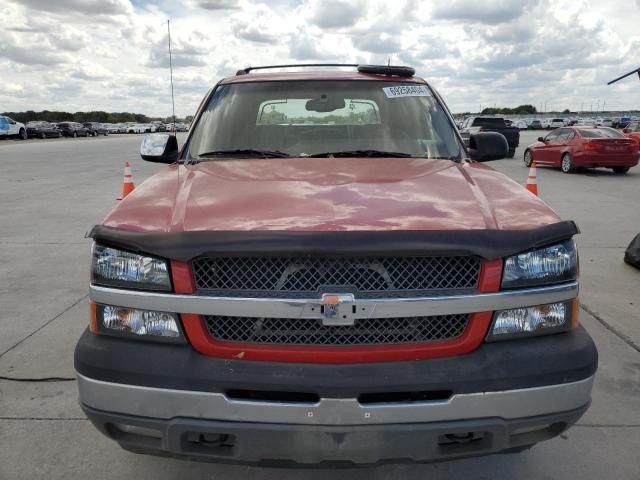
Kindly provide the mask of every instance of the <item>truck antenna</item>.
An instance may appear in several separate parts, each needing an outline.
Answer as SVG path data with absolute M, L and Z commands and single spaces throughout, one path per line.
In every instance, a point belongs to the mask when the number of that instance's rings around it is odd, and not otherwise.
M 176 120 L 175 111 L 174 88 L 173 81 L 172 58 L 171 46 L 170 27 L 170 19 L 167 20 L 168 36 L 169 63 L 170 69 L 171 95 L 172 103 L 172 113 L 173 127 L 174 137 L 176 134 Z

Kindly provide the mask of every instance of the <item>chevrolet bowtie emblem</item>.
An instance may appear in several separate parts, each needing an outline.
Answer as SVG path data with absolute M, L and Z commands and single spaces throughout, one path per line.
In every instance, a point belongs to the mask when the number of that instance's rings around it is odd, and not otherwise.
M 321 306 L 322 323 L 326 326 L 352 326 L 355 322 L 355 298 L 353 294 L 323 294 Z

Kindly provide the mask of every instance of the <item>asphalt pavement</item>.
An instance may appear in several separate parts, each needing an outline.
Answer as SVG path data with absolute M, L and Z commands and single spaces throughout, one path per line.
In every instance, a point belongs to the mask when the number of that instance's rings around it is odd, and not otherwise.
M 87 293 L 90 243 L 83 235 L 112 209 L 121 190 L 123 161 L 131 162 L 136 184 L 163 167 L 141 161 L 137 153 L 141 137 L 133 134 L 108 137 L 20 141 L 0 140 L 0 398 L 0 479 L 31 479 L 191 478 L 317 479 L 321 478 L 378 479 L 511 479 L 640 479 L 640 272 L 622 262 L 624 248 L 640 230 L 640 166 L 621 177 L 603 169 L 568 175 L 556 170 L 538 168 L 539 194 L 564 218 L 575 220 L 583 231 L 578 238 L 581 266 L 581 320 L 593 337 L 600 352 L 600 366 L 597 374 L 592 407 L 578 424 L 560 437 L 517 455 L 501 455 L 426 465 L 392 465 L 345 470 L 287 470 L 205 464 L 135 455 L 124 451 L 96 431 L 79 409 L 73 367 L 73 347 L 88 321 Z M 515 158 L 491 163 L 497 169 L 523 184 L 527 174 L 520 147 Z M 540 132 L 523 132 L 521 139 L 523 146 L 531 142 Z

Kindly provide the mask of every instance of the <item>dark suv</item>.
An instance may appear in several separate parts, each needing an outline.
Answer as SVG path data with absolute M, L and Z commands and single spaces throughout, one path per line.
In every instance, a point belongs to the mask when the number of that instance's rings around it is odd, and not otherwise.
M 88 129 L 89 136 L 90 135 L 95 136 L 102 135 L 107 136 L 108 132 L 106 128 L 101 123 L 95 122 L 86 122 L 82 124 Z
M 58 128 L 61 130 L 63 135 L 67 137 L 89 136 L 89 130 L 83 125 L 79 123 L 75 122 L 62 122 L 57 124 Z

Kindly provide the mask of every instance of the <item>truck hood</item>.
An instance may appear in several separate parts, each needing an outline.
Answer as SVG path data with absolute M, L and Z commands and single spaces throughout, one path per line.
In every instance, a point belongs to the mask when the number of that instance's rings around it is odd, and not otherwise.
M 144 232 L 284 230 L 288 231 L 481 230 L 525 230 L 555 223 L 561 220 L 544 202 L 507 177 L 480 163 L 458 163 L 446 160 L 399 158 L 285 158 L 213 161 L 192 165 L 172 165 L 148 179 L 114 209 L 103 222 L 105 226 Z

